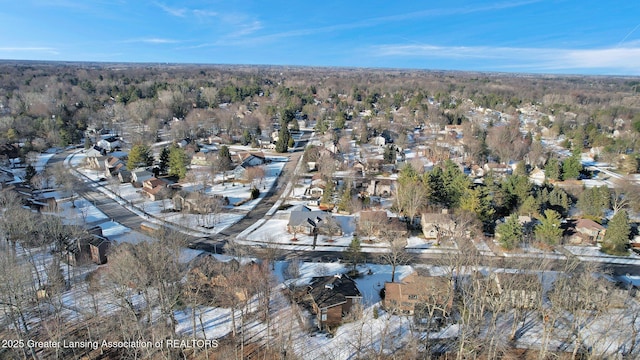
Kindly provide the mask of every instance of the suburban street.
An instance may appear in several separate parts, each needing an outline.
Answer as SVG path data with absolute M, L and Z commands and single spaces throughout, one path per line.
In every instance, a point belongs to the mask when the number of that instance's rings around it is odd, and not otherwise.
M 281 175 L 262 200 L 239 221 L 221 232 L 210 236 L 202 237 L 184 234 L 191 248 L 203 250 L 210 252 L 223 253 L 225 244 L 233 242 L 237 235 L 261 219 L 268 219 L 272 216 L 267 214 L 281 198 L 286 197 L 287 184 L 296 171 L 306 143 L 310 140 L 311 134 L 307 132 L 303 134 L 302 138 L 296 143 L 298 151 L 288 153 L 289 160 L 285 165 Z M 104 185 L 86 182 L 84 187 L 76 190 L 79 195 L 89 201 L 113 221 L 133 230 L 140 231 L 140 225 L 147 220 L 94 188 Z M 276 253 L 276 258 L 281 260 L 290 259 L 295 259 L 312 262 L 331 262 L 342 261 L 344 255 L 342 251 L 332 251 L 314 250 L 310 246 L 308 250 L 289 250 L 279 249 Z M 505 268 L 520 267 L 528 262 L 520 258 L 510 258 L 491 256 L 483 256 L 479 265 Z M 621 263 L 606 263 L 600 263 L 603 270 L 614 275 L 640 275 L 640 266 Z M 414 255 L 413 262 L 425 265 L 441 265 L 445 262 L 443 254 L 422 253 Z M 76 150 L 68 150 L 52 156 L 46 166 L 53 166 L 58 163 L 62 163 Z M 255 246 L 243 245 L 245 253 L 260 257 L 265 255 L 265 251 L 259 244 Z M 554 259 L 545 259 L 545 270 L 560 270 L 565 261 Z M 363 262 L 378 263 L 382 261 L 376 253 L 363 252 Z

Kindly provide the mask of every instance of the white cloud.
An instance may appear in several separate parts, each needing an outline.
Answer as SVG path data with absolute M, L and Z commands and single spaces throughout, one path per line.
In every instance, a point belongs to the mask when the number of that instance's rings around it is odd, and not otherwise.
M 640 55 L 640 47 L 630 46 L 595 49 L 528 48 L 508 47 L 473 46 L 447 46 L 421 45 L 385 45 L 375 46 L 371 49 L 372 55 L 380 57 L 404 57 L 432 59 L 473 60 L 492 62 L 496 67 L 547 70 L 598 69 L 612 69 L 629 74 L 635 74 L 640 73 L 638 62 Z
M 441 17 L 454 15 L 496 11 L 509 8 L 519 7 L 539 2 L 542 0 L 525 0 L 517 2 L 504 2 L 484 5 L 482 6 L 468 6 L 449 8 L 432 9 L 379 17 L 357 20 L 348 23 L 327 25 L 322 27 L 294 29 L 278 33 L 267 34 L 252 40 L 259 42 L 291 37 L 296 37 L 341 31 L 353 29 L 366 28 L 378 26 L 387 23 L 399 22 L 416 19 L 431 17 Z
M 184 8 L 174 8 L 161 3 L 156 3 L 157 6 L 167 13 L 173 16 L 180 17 L 186 17 L 186 15 L 188 11 L 188 9 Z
M 200 18 L 214 17 L 219 16 L 219 13 L 215 11 L 203 9 L 196 9 L 182 8 L 172 7 L 162 3 L 157 3 L 155 4 L 165 12 L 170 15 L 177 17 L 185 18 L 191 16 L 195 17 Z

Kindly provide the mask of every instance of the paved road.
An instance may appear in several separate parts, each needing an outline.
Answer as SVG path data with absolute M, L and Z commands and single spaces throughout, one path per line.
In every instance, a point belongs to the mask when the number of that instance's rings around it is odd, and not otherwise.
M 75 190 L 78 194 L 94 204 L 97 208 L 112 220 L 134 230 L 140 230 L 140 224 L 145 220 L 119 204 L 99 191 L 93 189 L 91 183 L 85 183 L 86 186 Z M 63 163 L 67 156 L 73 153 L 74 150 L 55 154 L 48 162 L 47 166 L 59 163 Z
M 188 236 L 191 247 L 219 253 L 223 253 L 223 246 L 237 235 L 260 219 L 269 218 L 266 214 L 282 195 L 293 173 L 303 152 L 299 151 L 290 154 L 290 160 L 286 163 L 281 176 L 277 179 L 276 183 L 259 204 L 237 223 L 231 226 L 220 233 L 206 238 Z M 90 186 L 76 190 L 79 194 L 89 200 L 101 211 L 110 218 L 126 227 L 137 230 L 145 220 Z M 343 258 L 343 253 L 338 251 L 320 251 L 309 249 L 309 251 L 289 251 L 285 250 L 279 251 L 278 259 L 295 258 L 306 261 L 336 261 Z M 602 264 L 603 269 L 610 270 L 614 275 L 640 275 L 640 266 L 625 264 Z M 501 267 L 517 267 L 522 265 L 521 260 L 498 257 L 484 257 L 481 261 L 481 265 Z M 442 264 L 442 256 L 435 254 L 421 254 L 415 257 L 415 262 L 425 264 Z M 53 156 L 49 161 L 49 166 L 62 162 L 73 151 L 67 151 Z M 550 260 L 548 269 L 560 269 L 563 262 L 558 260 Z M 375 254 L 364 253 L 366 262 L 381 262 Z M 247 250 L 258 256 L 264 255 L 264 249 L 247 247 Z

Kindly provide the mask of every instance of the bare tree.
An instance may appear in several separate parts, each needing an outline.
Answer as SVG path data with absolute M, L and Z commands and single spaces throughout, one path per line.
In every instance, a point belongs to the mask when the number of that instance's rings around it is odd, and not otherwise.
M 380 237 L 387 245 L 386 251 L 379 254 L 380 259 L 385 263 L 390 265 L 392 267 L 391 282 L 395 282 L 395 275 L 397 266 L 410 263 L 413 259 L 413 255 L 407 252 L 406 249 L 407 242 L 405 238 L 398 237 L 396 233 L 383 230 L 381 230 Z

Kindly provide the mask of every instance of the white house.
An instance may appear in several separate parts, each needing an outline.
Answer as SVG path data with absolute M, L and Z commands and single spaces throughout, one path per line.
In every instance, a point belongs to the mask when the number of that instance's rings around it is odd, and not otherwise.
M 145 181 L 150 179 L 154 177 L 153 173 L 150 172 L 144 169 L 137 169 L 131 172 L 131 178 L 132 182 L 136 183 L 141 184 Z
M 118 138 L 112 136 L 106 138 L 99 141 L 98 141 L 97 145 L 99 146 L 107 151 L 113 151 L 121 146 L 121 144 Z

